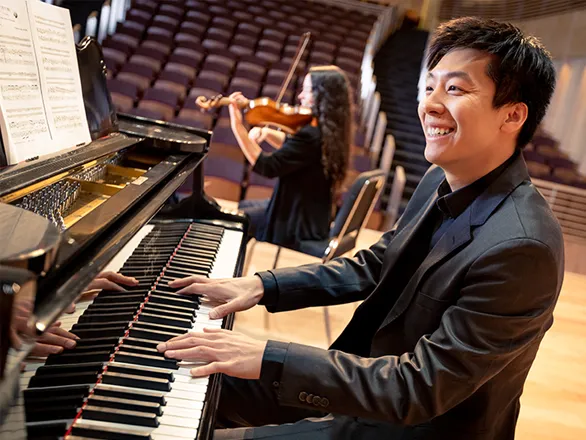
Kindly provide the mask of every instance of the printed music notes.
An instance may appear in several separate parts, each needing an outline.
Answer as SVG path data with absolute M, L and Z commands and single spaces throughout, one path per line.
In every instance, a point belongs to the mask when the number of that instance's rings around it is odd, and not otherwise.
M 32 157 L 44 155 L 91 141 L 86 118 L 71 22 L 68 10 L 34 0 L 15 2 L 11 0 L 0 0 L 0 127 L 8 164 L 14 164 Z

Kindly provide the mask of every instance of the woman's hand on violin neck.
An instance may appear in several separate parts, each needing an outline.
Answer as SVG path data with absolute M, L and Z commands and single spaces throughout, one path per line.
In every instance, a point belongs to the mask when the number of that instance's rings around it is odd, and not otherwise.
M 229 98 L 231 102 L 235 102 L 238 106 L 240 108 L 244 107 L 248 105 L 250 100 L 243 95 L 242 93 L 237 91 L 230 94 Z
M 243 96 L 241 92 L 234 92 L 229 96 L 230 104 L 229 109 L 232 128 L 234 129 L 239 126 L 243 124 L 243 117 L 241 109 L 242 106 L 247 104 L 248 100 Z

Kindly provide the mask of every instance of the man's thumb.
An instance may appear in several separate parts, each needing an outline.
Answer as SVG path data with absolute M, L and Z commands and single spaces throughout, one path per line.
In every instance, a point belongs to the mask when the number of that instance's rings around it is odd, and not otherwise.
M 209 319 L 219 319 L 223 318 L 231 313 L 233 313 L 241 310 L 238 299 L 233 299 L 227 303 L 218 306 L 209 311 Z

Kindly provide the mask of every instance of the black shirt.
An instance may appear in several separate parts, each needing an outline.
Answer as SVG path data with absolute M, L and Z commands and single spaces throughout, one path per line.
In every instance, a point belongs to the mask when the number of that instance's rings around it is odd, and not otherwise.
M 279 178 L 267 209 L 267 222 L 261 239 L 268 242 L 295 248 L 301 240 L 323 240 L 328 237 L 331 218 L 332 192 L 330 179 L 326 178 L 322 163 L 321 133 L 318 127 L 307 125 L 291 136 L 287 137 L 281 148 L 271 154 L 261 153 L 252 171 L 269 178 Z
M 401 268 L 401 277 L 396 280 L 397 289 L 402 290 L 429 253 L 456 218 L 464 212 L 468 206 L 490 186 L 515 159 L 520 154 L 517 149 L 514 154 L 500 166 L 471 184 L 456 191 L 452 191 L 446 179 L 444 179 L 438 188 L 438 198 L 435 204 L 418 233 L 418 237 L 410 242 L 414 245 L 405 250 L 411 254 L 405 260 L 410 262 L 409 267 Z M 260 379 L 274 386 L 278 387 L 289 343 L 269 340 L 263 356 Z M 267 272 L 256 273 L 262 280 L 265 292 L 261 305 L 274 305 L 278 299 L 278 288 L 272 272 Z M 380 316 L 373 317 L 372 337 L 393 304 L 386 309 L 381 308 Z

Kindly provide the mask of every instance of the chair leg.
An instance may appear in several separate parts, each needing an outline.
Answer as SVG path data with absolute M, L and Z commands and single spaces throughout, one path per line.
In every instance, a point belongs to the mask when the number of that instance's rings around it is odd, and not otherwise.
M 325 329 L 328 347 L 331 345 L 332 341 L 331 330 L 330 321 L 329 310 L 327 306 L 324 306 L 323 308 L 325 325 Z
M 276 269 L 277 267 L 278 262 L 280 255 L 282 247 L 280 246 L 279 245 L 275 256 L 275 258 L 274 263 L 272 269 Z
M 257 243 L 258 243 L 256 239 L 252 238 L 251 240 L 253 241 L 250 245 L 249 249 L 247 249 L 247 253 L 245 261 L 245 264 L 243 269 L 242 276 L 247 276 L 249 267 L 252 260 L 253 254 L 253 252 Z

